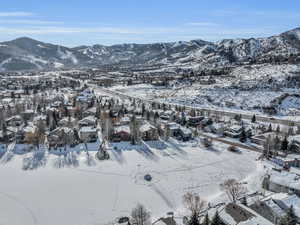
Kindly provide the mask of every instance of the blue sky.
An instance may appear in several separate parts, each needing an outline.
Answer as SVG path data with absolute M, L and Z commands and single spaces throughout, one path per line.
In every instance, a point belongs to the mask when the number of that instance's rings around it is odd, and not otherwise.
M 164 42 L 184 40 L 199 39 L 210 41 L 216 41 L 228 38 L 264 37 L 280 33 L 300 26 L 300 0 L 211 0 L 207 1 L 199 0 L 96 0 L 2 0 L 0 10 L 0 41 L 5 41 L 20 37 L 25 36 L 48 42 L 70 46 L 100 44 L 110 45 L 120 43 L 141 43 Z

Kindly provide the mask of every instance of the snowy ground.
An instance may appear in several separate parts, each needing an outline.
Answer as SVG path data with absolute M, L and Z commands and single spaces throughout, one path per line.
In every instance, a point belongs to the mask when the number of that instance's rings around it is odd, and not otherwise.
M 143 203 L 152 213 L 154 217 L 164 215 L 169 211 L 180 211 L 182 207 L 182 195 L 188 191 L 194 191 L 209 200 L 224 198 L 220 193 L 219 184 L 226 178 L 236 178 L 240 180 L 253 177 L 259 170 L 256 160 L 258 153 L 244 151 L 240 154 L 228 152 L 225 145 L 215 145 L 213 150 L 206 150 L 197 143 L 178 143 L 173 139 L 166 143 L 161 143 L 160 146 L 148 143 L 148 150 L 137 148 L 131 148 L 127 146 L 110 151 L 111 160 L 101 162 L 94 159 L 95 152 L 90 152 L 89 156 L 83 151 L 66 155 L 43 153 L 33 155 L 32 153 L 10 155 L 6 153 L 2 156 L 0 174 L 1 179 L 0 194 L 0 224 L 21 225 L 31 225 L 35 224 L 48 225 L 91 225 L 107 223 L 119 216 L 128 215 L 131 208 L 138 202 Z M 143 179 L 144 175 L 150 173 L 154 179 L 149 183 Z M 36 165 L 30 170 L 28 165 Z
M 159 87 L 148 84 L 141 84 L 129 86 L 118 85 L 111 88 L 111 90 L 121 92 L 127 95 L 138 96 L 142 98 L 180 104 L 191 105 L 199 107 L 204 107 L 222 110 L 228 110 L 238 112 L 249 112 L 259 114 L 263 114 L 261 107 L 265 106 L 272 105 L 272 101 L 286 93 L 293 94 L 299 94 L 299 90 L 286 87 L 281 90 L 263 89 L 252 90 L 233 88 L 228 88 L 232 86 L 241 86 L 240 82 L 250 85 L 254 83 L 257 84 L 266 83 L 266 80 L 272 78 L 278 82 L 283 80 L 288 76 L 293 75 L 300 68 L 296 65 L 267 65 L 240 66 L 236 68 L 231 72 L 230 77 L 215 77 L 217 83 L 213 85 L 202 85 L 198 83 L 191 84 L 176 84 L 173 82 L 170 87 Z M 296 110 L 299 114 L 300 106 L 300 97 L 289 97 L 278 108 L 279 113 L 278 116 L 287 116 L 291 115 L 290 110 L 294 110 L 292 116 Z

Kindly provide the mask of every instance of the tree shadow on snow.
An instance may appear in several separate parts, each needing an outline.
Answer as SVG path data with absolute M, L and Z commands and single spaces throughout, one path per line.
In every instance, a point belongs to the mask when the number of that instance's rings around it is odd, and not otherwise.
M 212 146 L 210 147 L 203 147 L 204 150 L 212 152 L 218 155 L 220 155 L 222 152 L 218 149 Z
M 142 155 L 144 157 L 149 160 L 156 161 L 160 160 L 159 159 L 158 156 L 156 156 L 150 148 L 145 146 L 146 147 L 136 149 L 136 151 Z
M 77 167 L 79 166 L 79 162 L 77 158 L 76 152 L 66 152 L 66 153 L 59 156 L 54 160 L 54 162 L 53 166 L 56 168 L 73 167 Z
M 22 169 L 25 170 L 33 170 L 38 168 L 43 167 L 45 166 L 47 161 L 45 151 L 34 151 L 32 154 L 32 156 L 23 158 L 23 164 Z
M 1 152 L 1 163 L 4 164 L 5 164 L 9 162 L 13 159 L 14 155 L 14 153 L 10 151 L 4 151 L 6 152 Z
M 88 166 L 95 166 L 96 164 L 95 157 L 93 156 L 88 152 L 86 154 L 86 159 L 85 164 Z
M 119 149 L 115 147 L 116 148 L 114 148 L 111 150 L 112 154 L 111 158 L 115 160 L 120 164 L 122 164 L 126 163 L 126 160 L 123 154 L 122 150 Z
M 174 150 L 179 154 L 183 156 L 187 156 L 187 152 L 183 150 L 180 146 L 180 144 L 176 143 L 174 143 L 174 140 L 168 139 L 170 140 L 165 143 L 168 143 L 171 148 L 172 149 Z M 182 144 L 181 146 L 183 146 Z

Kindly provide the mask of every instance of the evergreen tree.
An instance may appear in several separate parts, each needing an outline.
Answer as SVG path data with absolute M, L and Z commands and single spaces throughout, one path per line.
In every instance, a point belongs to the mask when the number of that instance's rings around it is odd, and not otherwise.
M 256 122 L 256 118 L 255 113 L 252 118 L 251 122 L 254 123 Z
M 205 216 L 204 220 L 202 224 L 203 225 L 210 225 L 210 220 L 208 214 L 208 212 Z
M 132 118 L 131 117 L 130 126 L 131 140 L 131 144 L 133 145 L 137 144 L 137 143 L 139 140 L 139 123 L 134 114 Z
M 273 139 L 274 145 L 274 149 L 275 151 L 279 151 L 281 146 L 280 147 L 281 142 L 278 136 L 275 136 L 274 141 Z
M 277 134 L 280 133 L 280 126 L 278 125 L 276 129 L 276 132 Z
M 146 118 L 149 122 L 150 118 L 150 112 L 148 110 L 146 113 Z
M 288 132 L 288 136 L 290 136 L 294 135 L 294 131 L 293 127 L 289 127 Z
M 286 215 L 282 217 L 279 224 L 282 225 L 296 225 L 297 223 L 297 218 L 294 211 L 293 206 L 291 206 L 287 211 Z
M 272 132 L 272 125 L 270 123 L 267 131 L 269 132 Z
M 218 212 L 217 210 L 211 222 L 211 225 L 222 225 L 222 223 L 218 213 Z
M 192 214 L 192 215 L 189 221 L 188 220 L 188 225 L 200 225 L 199 219 L 197 215 L 198 214 L 193 213 L 195 214 Z
M 241 198 L 241 203 L 246 206 L 248 205 L 246 196 L 243 196 L 242 200 Z
M 285 152 L 288 150 L 288 145 L 289 143 L 286 136 L 285 137 L 281 144 L 281 150 Z
M 241 133 L 240 140 L 240 142 L 245 142 L 247 140 L 247 136 L 245 130 L 243 129 Z
M 159 116 L 158 112 L 155 112 L 154 117 L 154 122 L 156 123 L 159 118 Z

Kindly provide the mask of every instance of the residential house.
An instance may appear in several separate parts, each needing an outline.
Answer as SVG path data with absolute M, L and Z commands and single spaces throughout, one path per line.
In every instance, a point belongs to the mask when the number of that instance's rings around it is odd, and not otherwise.
M 76 124 L 76 119 L 73 117 L 66 117 L 62 118 L 59 122 L 58 120 L 58 125 L 61 126 L 69 127 L 71 128 L 75 126 Z
M 145 141 L 149 141 L 158 140 L 159 136 L 158 133 L 158 129 L 149 123 L 147 122 L 142 125 L 141 124 L 140 130 L 141 138 Z
M 171 137 L 175 137 L 179 135 L 180 129 L 180 125 L 174 122 L 170 123 L 168 123 L 164 126 L 168 126 L 170 131 L 170 135 Z
M 239 138 L 242 132 L 243 128 L 242 126 L 238 125 L 234 125 L 230 127 L 225 129 L 224 134 L 229 137 L 234 138 Z
M 292 206 L 293 206 L 294 212 L 298 219 L 298 222 L 300 222 L 300 199 L 297 195 L 293 194 L 283 193 L 277 193 L 270 195 L 264 199 L 257 201 L 249 207 L 270 221 L 274 221 L 275 224 L 279 224 L 280 220 L 283 216 L 285 216 L 287 210 Z
M 278 134 L 275 132 L 268 132 L 266 133 L 260 134 L 253 136 L 250 138 L 251 142 L 256 144 L 259 145 L 263 146 L 266 143 L 267 139 L 269 136 L 273 138 L 277 136 L 282 139 L 282 134 Z
M 263 106 L 262 109 L 265 114 L 273 115 L 277 113 L 277 111 L 275 107 L 276 106 Z
M 20 126 L 23 122 L 23 118 L 22 120 L 21 116 L 17 115 L 15 116 L 13 116 L 5 120 L 7 126 Z
M 219 210 L 219 214 L 220 218 L 224 224 L 229 225 L 274 225 L 273 223 L 263 217 L 253 210 L 248 207 L 241 204 L 233 203 L 229 203 L 221 210 Z
M 300 175 L 293 173 L 285 171 L 278 172 L 276 171 L 272 171 L 272 173 L 268 175 L 265 176 L 263 181 L 263 185 L 266 189 L 277 193 L 281 192 L 288 193 L 294 193 L 298 195 L 300 195 Z
M 91 116 L 96 116 L 96 107 L 91 107 L 93 108 L 90 108 L 84 111 L 83 114 L 84 117 Z
M 127 116 L 123 116 L 125 117 L 120 118 L 119 122 L 121 126 L 122 125 L 128 125 L 130 122 L 130 118 Z
M 200 125 L 202 120 L 205 118 L 202 116 L 189 117 L 191 116 L 187 117 L 187 122 L 189 126 L 196 127 Z
M 21 112 L 22 118 L 26 119 L 24 120 L 29 120 L 33 118 L 34 114 L 34 110 L 26 109 L 28 110 L 26 110 L 23 112 Z
M 189 141 L 192 137 L 192 131 L 189 129 L 185 127 L 181 126 L 180 127 L 180 128 L 178 136 L 182 141 Z
M 75 136 L 74 134 L 74 130 L 68 127 L 59 127 L 49 132 L 47 136 L 46 136 L 48 144 L 51 147 L 58 146 L 62 146 L 65 144 L 73 145 L 74 144 L 78 141 Z
M 296 154 L 288 154 L 288 155 L 284 157 L 282 156 L 277 156 L 272 158 L 272 161 L 281 166 L 285 168 L 296 167 L 300 168 L 300 156 Z
M 114 133 L 112 139 L 113 142 L 128 141 L 130 141 L 131 137 L 130 133 L 130 129 L 129 125 L 121 125 L 123 126 L 118 126 L 114 127 Z
M 295 135 L 297 136 L 293 136 L 289 137 L 290 147 L 292 151 L 300 153 L 300 135 Z
M 210 132 L 217 134 L 221 136 L 225 135 L 224 134 L 225 128 L 223 127 L 225 127 L 224 123 L 215 123 L 209 126 L 206 126 L 209 128 Z
M 89 126 L 96 127 L 97 123 L 97 119 L 93 116 L 88 116 L 84 118 L 78 122 L 78 124 L 80 127 Z
M 298 222 L 300 222 L 300 199 L 297 195 L 293 194 L 282 193 L 278 193 L 273 195 L 272 194 L 271 198 L 276 205 L 281 208 L 283 212 L 285 212 L 292 206 L 293 206 L 294 212 L 298 219 Z
M 82 141 L 87 142 L 95 142 L 98 138 L 98 131 L 96 127 L 84 126 L 80 128 L 79 133 L 79 137 Z

